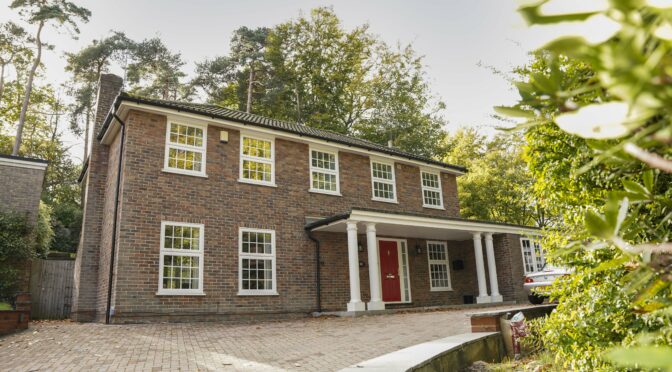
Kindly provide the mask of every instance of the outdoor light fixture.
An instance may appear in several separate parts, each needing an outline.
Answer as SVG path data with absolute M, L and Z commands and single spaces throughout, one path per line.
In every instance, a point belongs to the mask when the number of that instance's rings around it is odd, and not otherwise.
M 422 249 L 420 245 L 418 244 L 415 245 L 416 255 L 420 255 L 422 253 Z
M 358 250 L 359 252 L 363 252 L 364 250 L 363 246 L 362 244 L 358 242 Z

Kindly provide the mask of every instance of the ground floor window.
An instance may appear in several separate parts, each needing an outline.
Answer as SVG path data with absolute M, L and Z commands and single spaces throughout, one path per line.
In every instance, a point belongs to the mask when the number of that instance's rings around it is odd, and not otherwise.
M 200 224 L 169 222 L 163 221 L 161 228 L 161 234 L 159 272 L 159 287 L 158 294 L 181 295 L 202 294 L 203 273 L 204 231 L 204 226 Z
M 545 264 L 545 258 L 540 243 L 532 239 L 528 238 L 521 238 L 521 245 L 525 274 L 542 270 Z
M 239 295 L 273 295 L 277 294 L 276 283 L 275 246 L 275 231 L 259 229 L 241 228 L 239 232 Z
M 430 282 L 430 290 L 435 291 L 450 290 L 452 289 L 450 280 L 449 263 L 449 259 L 447 245 L 445 242 L 435 241 L 427 241 L 427 249 L 429 270 Z

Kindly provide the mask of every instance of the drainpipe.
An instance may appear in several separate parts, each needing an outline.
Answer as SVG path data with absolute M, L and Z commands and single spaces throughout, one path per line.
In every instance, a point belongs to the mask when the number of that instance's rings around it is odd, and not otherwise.
M 309 239 L 315 243 L 316 259 L 316 293 L 317 309 L 317 313 L 322 312 L 321 301 L 321 288 L 320 271 L 321 267 L 320 260 L 320 241 L 313 236 L 313 231 L 307 230 L 308 235 Z
M 110 324 L 111 318 L 111 300 L 113 284 L 113 280 L 116 248 L 118 217 L 118 212 L 120 189 L 123 154 L 125 138 L 125 122 L 115 114 L 112 116 L 121 124 L 121 136 L 119 150 L 119 159 L 117 173 L 116 185 L 113 220 L 112 245 L 111 249 L 110 264 L 108 282 L 108 289 L 106 311 L 106 324 Z

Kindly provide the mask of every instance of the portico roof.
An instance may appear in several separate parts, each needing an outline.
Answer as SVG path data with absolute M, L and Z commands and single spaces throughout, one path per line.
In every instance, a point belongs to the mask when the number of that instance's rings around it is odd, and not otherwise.
M 374 222 L 379 236 L 388 236 L 445 240 L 466 240 L 472 238 L 472 234 L 476 232 L 487 233 L 506 233 L 522 235 L 541 235 L 541 229 L 534 227 L 496 222 L 473 220 L 461 218 L 437 216 L 425 214 L 408 212 L 394 212 L 364 208 L 354 208 L 347 212 L 324 218 L 315 219 L 306 224 L 305 229 L 309 231 L 336 232 L 346 233 L 346 221 L 355 221 L 362 225 Z

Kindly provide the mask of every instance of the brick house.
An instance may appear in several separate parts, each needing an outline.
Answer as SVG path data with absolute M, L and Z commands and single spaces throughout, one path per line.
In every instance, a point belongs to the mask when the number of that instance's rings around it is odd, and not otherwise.
M 522 282 L 525 271 L 532 271 L 544 261 L 534 237 L 539 231 L 528 227 L 460 219 L 456 180 L 466 169 L 336 133 L 208 105 L 140 98 L 121 93 L 122 80 L 115 75 L 103 75 L 100 82 L 95 134 L 89 159 L 80 179 L 84 187 L 84 221 L 75 270 L 73 318 L 80 321 L 138 322 L 164 320 L 197 320 L 300 316 L 316 311 L 366 311 L 394 308 L 525 300 Z

